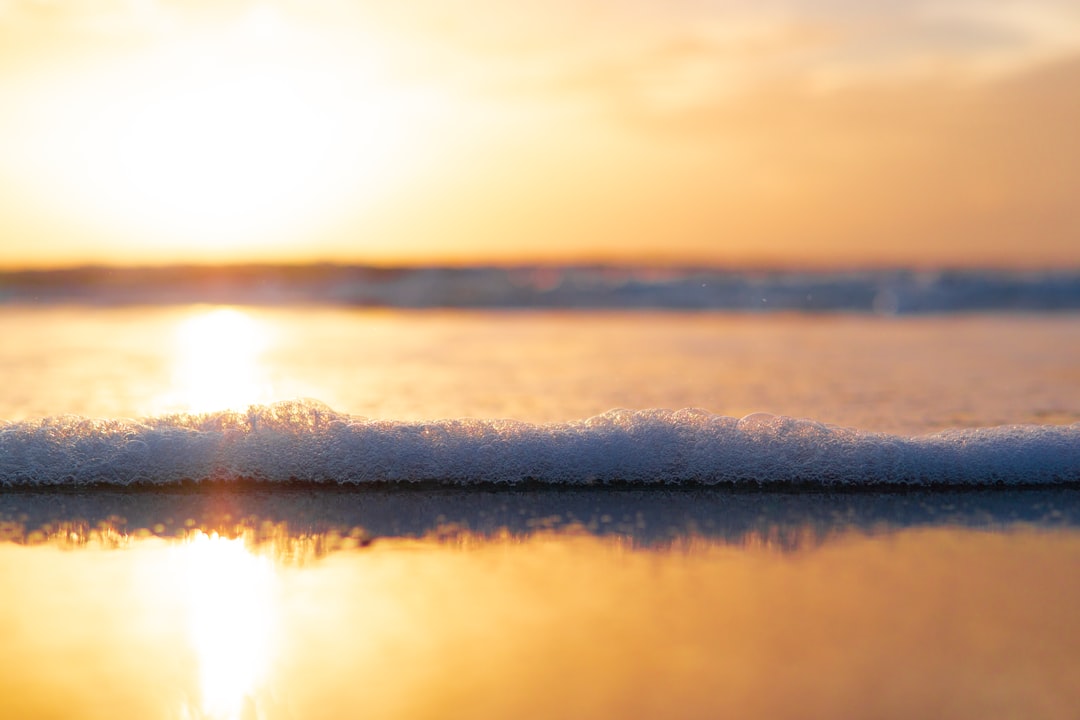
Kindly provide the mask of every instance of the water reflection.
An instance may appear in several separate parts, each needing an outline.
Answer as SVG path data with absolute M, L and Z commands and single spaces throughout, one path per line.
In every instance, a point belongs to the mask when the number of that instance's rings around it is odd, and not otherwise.
M 875 535 L 902 529 L 947 526 L 997 531 L 1019 525 L 1049 529 L 1080 529 L 1080 491 L 1073 488 L 949 490 L 868 493 L 741 492 L 718 489 L 642 490 L 627 489 L 535 491 L 472 489 L 349 488 L 253 485 L 236 487 L 224 482 L 195 490 L 120 491 L 0 493 L 0 539 L 33 544 L 46 540 L 74 546 L 96 536 L 105 544 L 127 536 L 188 537 L 193 528 L 227 537 L 243 537 L 252 546 L 272 542 L 287 554 L 321 553 L 396 538 L 475 536 L 524 538 L 540 532 L 568 532 L 615 538 L 634 547 L 667 548 L 694 538 L 742 547 L 757 545 L 791 553 L 853 533 Z
M 116 548 L 58 528 L 53 539 L 81 550 L 0 542 L 0 576 L 17 579 L 0 600 L 0 717 L 344 718 L 541 718 L 1070 717 L 1080 700 L 1076 674 L 1080 620 L 1074 609 L 1080 589 L 1080 532 L 1015 526 L 1004 532 L 948 527 L 896 529 L 876 536 L 852 531 L 788 553 L 766 545 L 735 546 L 702 536 L 686 536 L 678 547 L 637 548 L 623 536 L 547 529 L 525 536 L 458 533 L 347 544 L 307 564 L 280 557 L 272 562 L 253 534 L 230 541 L 196 527 L 177 539 L 127 534 Z
M 240 720 L 255 716 L 256 706 L 255 696 L 267 668 L 267 660 L 272 655 L 274 634 L 277 629 L 274 566 L 268 557 L 250 552 L 241 538 L 229 539 L 197 530 L 173 549 L 184 578 L 189 634 L 199 665 L 199 713 L 191 715 L 219 720 Z
M 243 409 L 253 404 L 268 402 L 273 399 L 267 370 L 263 365 L 262 356 L 270 344 L 270 330 L 250 314 L 233 308 L 217 308 L 197 312 L 178 325 L 175 334 L 175 349 L 171 356 L 173 365 L 172 390 L 162 400 L 163 409 L 199 412 L 227 409 Z

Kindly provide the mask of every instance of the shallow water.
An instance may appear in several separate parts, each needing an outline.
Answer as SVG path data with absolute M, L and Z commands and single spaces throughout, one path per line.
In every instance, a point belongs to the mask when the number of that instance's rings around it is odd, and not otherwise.
M 698 717 L 829 718 L 834 717 L 1069 718 L 1080 701 L 1080 622 L 1074 608 L 1080 589 L 1080 532 L 1013 523 L 997 529 L 922 525 L 836 532 L 825 539 L 794 523 L 776 532 L 818 539 L 794 546 L 751 531 L 739 539 L 687 533 L 661 544 L 634 544 L 630 534 L 595 534 L 582 527 L 484 534 L 451 529 L 417 538 L 295 533 L 283 530 L 220 535 L 208 527 L 191 526 L 168 538 L 101 527 L 80 535 L 62 527 L 28 541 L 0 543 L 0 575 L 18 584 L 0 600 L 0 715 L 17 718 L 313 718 Z
M 344 537 L 365 541 L 465 534 L 480 538 L 526 537 L 540 530 L 616 537 L 634 547 L 664 549 L 691 538 L 732 545 L 765 544 L 779 550 L 798 550 L 849 534 L 878 534 L 916 528 L 957 528 L 992 532 L 1024 525 L 1048 532 L 1080 530 L 1080 491 L 1068 487 L 1022 488 L 905 489 L 892 491 L 796 492 L 753 489 L 622 489 L 604 488 L 527 490 L 485 487 L 419 489 L 404 487 L 302 487 L 273 485 L 242 488 L 221 484 L 197 487 L 152 489 L 26 490 L 0 494 L 0 539 L 25 544 L 57 543 L 78 546 L 111 538 L 183 537 L 196 527 L 204 532 L 291 545 L 298 538 L 318 538 L 317 546 L 331 548 Z
M 913 435 L 948 428 L 1024 423 L 1067 424 L 1080 420 L 1080 315 L 953 315 L 906 317 L 639 312 L 395 312 L 324 308 L 282 309 L 193 306 L 156 308 L 18 307 L 0 308 L 0 360 L 6 390 L 0 394 L 0 419 L 18 420 L 70 413 L 91 417 L 141 417 L 169 412 L 197 412 L 305 397 L 318 399 L 340 412 L 380 419 L 505 418 L 534 422 L 579 420 L 616 408 L 698 408 L 738 418 L 757 411 L 806 418 L 866 430 Z
M 0 490 L 0 718 L 445 718 L 450 717 L 1071 718 L 1080 702 L 1080 575 L 1080 490 L 1056 485 L 1080 469 L 1074 437 L 1080 419 L 1080 315 L 961 315 L 910 317 L 574 312 L 392 312 L 194 307 L 1 308 L 0 466 L 11 485 Z M 962 485 L 954 489 L 782 493 L 750 483 L 741 489 L 665 488 L 449 489 L 230 482 L 239 474 L 266 466 L 266 480 L 337 466 L 330 482 L 449 459 L 492 469 L 493 460 L 563 462 L 583 478 L 596 467 L 648 475 L 654 461 L 742 457 L 788 467 L 876 465 L 898 446 L 910 447 L 917 469 L 939 461 Z M 693 407 L 736 417 L 762 411 L 857 428 L 857 433 L 757 416 L 746 419 L 747 435 L 717 436 L 741 425 L 701 413 L 651 413 L 647 409 Z M 1011 462 L 1014 478 L 1046 480 L 1038 490 L 999 487 L 993 473 Z M 174 477 L 220 481 L 123 490 L 117 484 Z M 358 417 L 403 421 L 477 417 L 480 423 L 364 424 Z M 304 396 L 318 398 L 343 416 L 317 406 L 246 407 Z M 871 430 L 912 436 L 948 428 L 968 428 L 936 439 L 868 436 Z M 574 422 L 620 406 L 645 411 Z M 564 423 L 540 430 L 491 419 Z M 48 474 L 64 488 L 33 488 Z M 1040 427 L 970 430 L 1026 422 Z M 86 423 L 65 413 L 109 420 Z

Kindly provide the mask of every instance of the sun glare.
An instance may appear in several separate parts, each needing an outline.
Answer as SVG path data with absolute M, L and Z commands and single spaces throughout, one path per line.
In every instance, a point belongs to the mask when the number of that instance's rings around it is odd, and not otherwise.
M 438 100 L 429 92 L 395 82 L 376 42 L 349 48 L 327 40 L 326 31 L 292 25 L 278 13 L 265 8 L 210 27 L 168 29 L 156 43 L 118 58 L 91 63 L 63 78 L 47 78 L 19 111 L 25 116 L 25 164 L 41 195 L 64 198 L 73 218 L 133 239 L 140 253 L 183 250 L 201 257 L 231 258 L 243 251 L 316 236 L 339 219 L 377 203 L 424 160 L 424 125 L 439 115 Z
M 228 539 L 199 532 L 178 548 L 185 571 L 190 638 L 198 660 L 201 694 L 197 716 L 225 720 L 233 720 L 252 716 L 259 685 L 267 669 L 275 627 L 275 576 L 272 559 L 251 554 L 245 547 L 242 539 Z
M 217 308 L 191 316 L 176 328 L 175 339 L 173 389 L 163 400 L 164 409 L 200 412 L 228 409 L 241 409 L 271 399 L 271 388 L 260 358 L 269 343 L 269 330 L 245 312 L 229 308 Z
M 118 127 L 114 141 L 117 181 L 145 222 L 168 219 L 171 232 L 201 239 L 200 243 L 235 241 L 273 228 L 299 209 L 313 178 L 331 152 L 327 123 L 293 95 L 295 81 L 275 79 L 248 68 L 215 69 L 213 62 L 204 62 L 166 92 L 159 93 Z

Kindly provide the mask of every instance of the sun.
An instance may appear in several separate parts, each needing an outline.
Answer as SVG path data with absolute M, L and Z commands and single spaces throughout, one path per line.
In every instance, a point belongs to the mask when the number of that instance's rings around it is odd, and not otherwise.
M 117 61 L 94 64 L 48 85 L 28 134 L 42 194 L 61 201 L 78 222 L 130 238 L 134 244 L 175 251 L 200 259 L 223 259 L 248 249 L 305 238 L 338 216 L 377 203 L 424 161 L 424 123 L 439 114 L 439 100 L 432 92 L 400 83 L 379 59 L 377 42 L 363 45 L 362 51 L 330 42 L 316 29 L 289 23 L 282 15 L 264 8 L 212 26 L 174 30 Z
M 130 211 L 152 224 L 160 223 L 178 234 L 212 242 L 250 237 L 291 220 L 316 198 L 309 197 L 309 189 L 319 184 L 319 174 L 329 169 L 338 129 L 333 124 L 334 113 L 319 107 L 296 72 L 274 72 L 268 68 L 203 60 L 177 74 L 166 87 L 142 99 L 139 107 L 115 124 L 115 133 L 107 144 L 116 160 L 111 171 Z

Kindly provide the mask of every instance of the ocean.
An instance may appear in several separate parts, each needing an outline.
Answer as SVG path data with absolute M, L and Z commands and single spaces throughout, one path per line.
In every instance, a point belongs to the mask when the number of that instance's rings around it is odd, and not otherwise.
M 300 269 L 72 271 L 0 277 L 0 573 L 0 716 L 16 718 L 659 717 L 1070 717 L 1080 702 L 1080 574 L 1080 283 L 1068 273 L 744 273 L 667 269 L 562 268 L 377 270 L 321 267 Z

